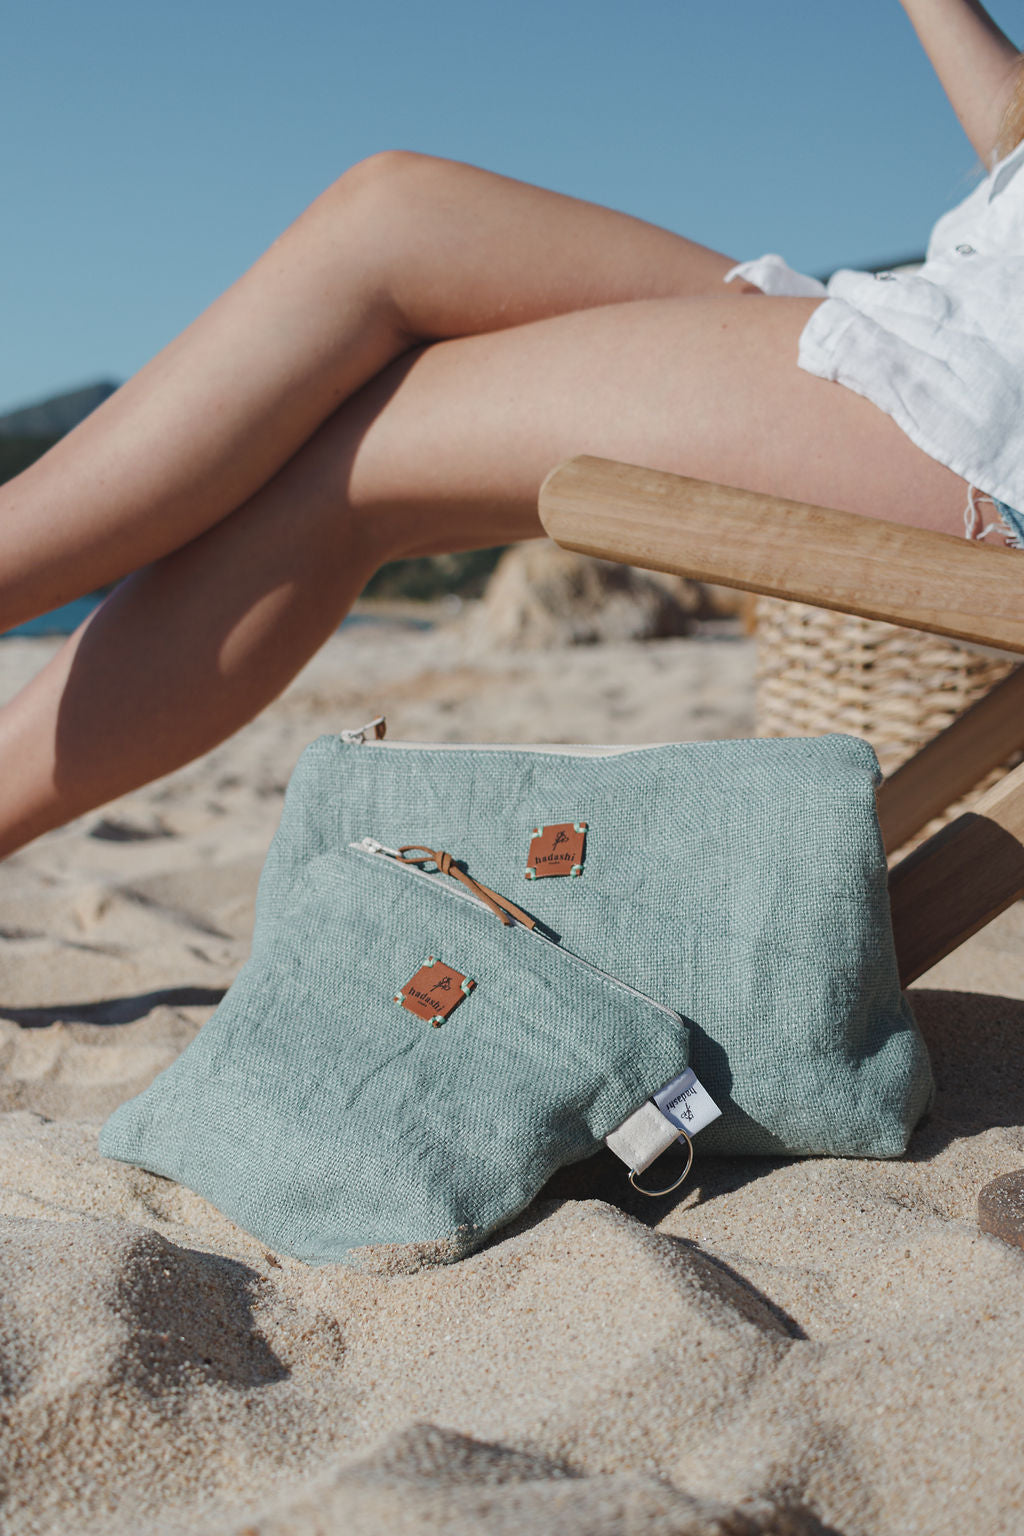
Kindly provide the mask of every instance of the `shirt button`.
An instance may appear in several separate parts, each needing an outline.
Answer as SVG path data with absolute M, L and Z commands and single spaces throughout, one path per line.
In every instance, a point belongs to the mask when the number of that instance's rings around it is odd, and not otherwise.
M 963 256 L 969 256 L 977 253 L 972 245 L 965 243 L 961 243 L 956 246 L 956 252 Z

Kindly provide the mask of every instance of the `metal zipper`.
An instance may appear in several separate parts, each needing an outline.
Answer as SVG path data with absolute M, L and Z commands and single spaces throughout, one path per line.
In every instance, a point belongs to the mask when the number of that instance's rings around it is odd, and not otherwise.
M 444 881 L 417 866 L 401 862 L 398 851 L 390 848 L 371 837 L 366 836 L 360 840 L 351 842 L 347 845 L 356 852 L 373 857 L 383 857 L 388 866 L 400 872 L 416 876 L 429 881 L 436 890 L 456 899 L 472 903 L 489 916 L 493 915 L 483 902 L 457 884 Z M 676 1022 L 683 1023 L 681 1015 L 610 973 L 577 955 L 538 930 L 527 929 L 513 918 L 512 926 L 523 930 L 529 938 L 542 941 L 579 966 L 597 975 L 660 1011 Z
M 509 743 L 481 743 L 412 741 L 384 739 L 385 721 L 383 715 L 357 728 L 341 730 L 339 737 L 346 745 L 364 745 L 368 743 L 393 750 L 430 750 L 500 752 L 519 751 L 553 755 L 589 757 L 648 751 L 671 743 L 621 744 Z
M 652 750 L 671 743 L 621 744 L 508 743 L 464 743 L 391 740 L 373 741 L 374 746 L 391 750 L 431 750 L 493 752 L 530 752 L 538 754 L 587 757 L 615 755 Z

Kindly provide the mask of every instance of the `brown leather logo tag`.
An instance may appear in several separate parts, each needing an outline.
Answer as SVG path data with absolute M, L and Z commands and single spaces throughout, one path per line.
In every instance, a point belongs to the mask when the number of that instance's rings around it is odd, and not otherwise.
M 536 828 L 532 831 L 525 875 L 528 880 L 551 876 L 577 876 L 582 875 L 585 837 L 588 823 L 582 822 L 552 824 Z
M 410 980 L 394 997 L 395 1002 L 436 1027 L 442 1023 L 475 986 L 476 982 L 430 955 Z

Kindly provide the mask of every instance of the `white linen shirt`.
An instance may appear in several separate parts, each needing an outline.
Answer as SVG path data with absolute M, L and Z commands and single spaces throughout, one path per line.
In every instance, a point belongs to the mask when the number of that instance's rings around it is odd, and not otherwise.
M 778 255 L 767 255 L 731 268 L 724 281 L 743 278 L 769 294 L 825 296 L 800 335 L 798 363 L 806 372 L 844 384 L 884 409 L 919 447 L 985 493 L 1024 510 L 1024 173 L 1024 143 L 1002 159 L 963 202 L 939 219 L 931 235 L 924 265 L 914 272 L 874 273 L 838 270 L 826 285 L 793 270 Z

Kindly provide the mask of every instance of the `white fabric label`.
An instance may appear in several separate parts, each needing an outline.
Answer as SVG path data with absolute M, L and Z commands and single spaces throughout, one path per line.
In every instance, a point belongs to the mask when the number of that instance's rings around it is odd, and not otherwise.
M 693 1136 L 721 1115 L 721 1111 L 690 1068 L 653 1095 L 655 1105 L 677 1126 Z

